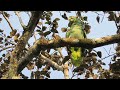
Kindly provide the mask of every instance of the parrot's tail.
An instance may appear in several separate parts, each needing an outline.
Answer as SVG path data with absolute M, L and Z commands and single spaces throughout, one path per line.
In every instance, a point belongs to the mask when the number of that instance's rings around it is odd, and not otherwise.
M 71 54 L 71 60 L 74 66 L 79 67 L 81 64 L 83 60 L 82 51 L 83 50 L 79 47 L 72 47 L 70 48 Z

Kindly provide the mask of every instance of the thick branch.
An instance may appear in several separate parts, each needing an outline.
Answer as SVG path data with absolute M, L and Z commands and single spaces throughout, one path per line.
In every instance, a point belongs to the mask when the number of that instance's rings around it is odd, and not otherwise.
M 20 60 L 19 63 L 17 70 L 19 74 L 21 72 L 32 59 L 33 57 L 38 56 L 41 50 L 41 49 L 38 44 L 39 44 L 39 40 L 37 40 L 34 45 L 30 48 L 28 52 L 25 56 L 25 57 Z M 41 54 L 41 58 L 42 58 L 48 62 L 59 70 L 63 71 L 63 69 L 61 65 L 60 67 L 57 63 L 53 62 L 52 63 L 52 59 L 51 61 L 50 59 L 46 57 Z
M 40 39 L 36 41 L 34 45 L 32 46 L 28 52 L 28 53 L 25 57 L 20 60 L 19 64 L 18 68 L 19 66 L 18 70 L 19 72 L 22 71 L 29 62 L 33 58 L 36 56 L 38 56 L 41 50 L 44 50 L 50 48 L 55 48 L 67 46 L 70 45 L 68 46 L 79 47 L 90 48 L 94 48 L 110 44 L 120 42 L 120 35 L 111 35 L 113 36 L 108 36 L 100 38 L 94 39 L 82 39 L 66 38 L 60 38 L 60 39 L 56 41 L 57 40 L 47 40 L 43 39 L 45 40 Z
M 9 65 L 10 69 L 5 73 L 7 73 L 5 77 L 11 78 L 15 75 L 17 74 L 18 61 L 20 57 L 21 52 L 23 51 L 29 39 L 32 35 L 36 26 L 37 26 L 38 21 L 39 23 L 40 16 L 41 16 L 43 11 L 32 11 L 32 13 L 31 11 L 32 15 L 29 21 L 27 26 L 24 31 L 17 44 L 15 48 L 12 52 L 12 54 L 10 60 L 10 67 Z M 33 58 L 33 57 L 34 56 L 30 57 Z
M 64 75 L 65 79 L 70 79 L 69 76 L 69 67 L 67 62 L 65 65 L 64 63 Z
M 37 11 L 33 11 L 35 12 L 32 12 L 32 15 L 29 21 L 26 29 L 25 29 L 23 34 L 20 38 L 17 45 L 16 46 L 16 47 L 13 52 L 15 52 L 17 56 L 18 56 L 18 55 L 25 47 L 29 39 L 32 35 L 32 33 L 33 33 L 36 26 L 39 21 L 40 16 L 42 15 L 42 10 L 41 12 Z
M 39 47 L 41 47 L 41 49 L 54 48 L 62 47 L 66 46 L 70 45 L 68 46 L 77 47 L 92 48 L 100 47 L 103 46 L 111 44 L 120 42 L 120 35 L 111 35 L 113 36 L 109 36 L 93 39 L 82 39 L 68 38 L 59 38 L 59 40 L 55 41 L 57 40 L 52 40 L 41 42 L 41 39 L 39 42 Z

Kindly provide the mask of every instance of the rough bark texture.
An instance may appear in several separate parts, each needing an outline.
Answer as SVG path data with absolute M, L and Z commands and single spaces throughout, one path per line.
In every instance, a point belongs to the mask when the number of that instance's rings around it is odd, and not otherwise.
M 54 48 L 63 47 L 68 45 L 70 46 L 74 46 L 88 48 L 94 48 L 110 44 L 120 42 L 120 35 L 111 35 L 113 36 L 109 36 L 96 39 L 82 39 L 66 38 L 61 38 L 58 40 L 57 41 L 57 42 L 53 40 L 38 39 L 30 49 L 24 58 L 23 57 L 20 61 L 17 70 L 18 68 L 18 72 L 21 72 L 30 61 L 31 60 L 36 56 L 38 56 L 41 50 L 44 50 L 50 48 Z
M 24 30 L 24 31 L 17 44 L 15 48 L 12 52 L 10 60 L 10 64 L 9 68 L 10 68 L 8 72 L 3 76 L 3 78 L 7 78 L 10 79 L 14 77 L 14 76 L 18 76 L 17 73 L 17 69 L 19 58 L 21 57 L 20 53 L 21 54 L 25 47 L 28 41 L 32 35 L 34 30 L 37 25 L 37 24 L 39 21 L 41 14 L 42 16 L 42 11 L 32 11 L 31 14 L 32 12 L 32 16 L 31 16 L 29 21 L 28 24 Z

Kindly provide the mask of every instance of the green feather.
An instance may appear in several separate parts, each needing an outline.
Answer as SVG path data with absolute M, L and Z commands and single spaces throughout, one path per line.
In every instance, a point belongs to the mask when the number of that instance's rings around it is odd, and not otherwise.
M 84 29 L 84 27 L 83 23 L 79 18 L 72 16 L 70 16 L 69 19 L 70 23 L 71 21 L 72 23 L 70 27 L 70 29 L 68 32 L 67 30 L 66 37 L 71 38 L 83 39 L 86 38 L 86 35 L 83 29 Z M 83 51 L 84 49 L 80 47 L 71 47 L 69 48 L 71 60 L 74 66 L 78 66 L 76 67 L 80 66 L 80 65 L 83 61 Z

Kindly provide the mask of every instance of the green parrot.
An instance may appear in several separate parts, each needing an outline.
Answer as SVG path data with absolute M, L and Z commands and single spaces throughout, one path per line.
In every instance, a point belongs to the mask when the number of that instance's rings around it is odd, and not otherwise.
M 69 20 L 69 24 L 67 25 L 71 28 L 66 32 L 66 37 L 69 38 L 73 38 L 82 39 L 86 38 L 86 34 L 84 30 L 84 25 L 83 21 L 79 19 L 80 18 L 73 16 L 71 16 L 67 19 Z M 68 50 L 69 51 L 68 54 L 69 54 L 73 65 L 77 67 L 78 67 L 82 64 L 83 60 L 83 58 L 84 54 L 83 54 L 85 50 L 84 48 L 78 47 L 69 47 Z

